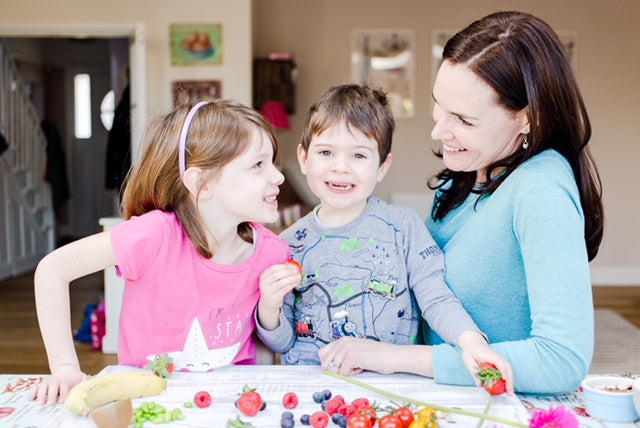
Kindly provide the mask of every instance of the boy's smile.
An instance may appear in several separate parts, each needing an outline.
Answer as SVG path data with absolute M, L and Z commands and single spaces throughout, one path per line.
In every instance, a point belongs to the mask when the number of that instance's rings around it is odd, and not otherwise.
M 321 200 L 321 208 L 318 214 L 325 225 L 335 227 L 343 225 L 355 219 L 365 208 L 367 199 L 373 192 L 377 183 L 383 179 L 391 163 L 391 155 L 381 165 L 377 142 L 352 126 L 348 126 L 344 121 L 340 121 L 312 138 L 307 153 L 302 146 L 298 146 L 298 159 L 303 173 L 311 190 Z

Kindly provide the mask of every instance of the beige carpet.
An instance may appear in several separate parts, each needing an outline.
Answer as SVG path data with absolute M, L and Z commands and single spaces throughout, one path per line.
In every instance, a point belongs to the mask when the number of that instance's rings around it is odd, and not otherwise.
M 590 374 L 609 374 L 629 372 L 635 375 L 640 375 L 640 330 L 613 310 L 606 309 L 597 309 L 595 313 L 595 345 L 594 356 L 590 370 Z

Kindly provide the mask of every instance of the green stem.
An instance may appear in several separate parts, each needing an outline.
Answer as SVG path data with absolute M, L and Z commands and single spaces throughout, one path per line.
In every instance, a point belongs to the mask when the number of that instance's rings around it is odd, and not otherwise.
M 488 414 L 493 402 L 493 396 L 491 395 L 489 395 L 489 399 L 486 406 L 484 411 L 483 414 Z M 477 424 L 476 428 L 481 428 L 484 422 L 484 419 L 480 419 Z
M 528 428 L 528 425 L 498 417 L 490 415 L 467 411 L 462 409 L 446 407 L 413 399 L 382 390 L 359 381 L 355 379 L 331 372 L 325 370 L 325 374 L 353 384 L 360 387 L 383 396 L 396 400 L 413 404 L 417 406 L 428 407 L 441 411 L 466 416 L 478 418 L 481 420 L 488 420 L 516 427 L 524 428 Z

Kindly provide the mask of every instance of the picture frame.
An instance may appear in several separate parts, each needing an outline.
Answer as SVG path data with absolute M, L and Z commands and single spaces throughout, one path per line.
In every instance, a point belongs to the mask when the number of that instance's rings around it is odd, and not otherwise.
M 222 98 L 222 82 L 219 80 L 182 80 L 172 82 L 172 95 L 174 107 L 175 107 L 181 94 L 185 94 L 190 100 L 210 100 Z
M 395 118 L 400 119 L 414 118 L 415 114 L 415 31 L 406 29 L 353 29 L 352 33 L 351 66 L 351 79 L 358 84 L 365 84 L 374 88 L 382 89 L 387 95 Z
M 170 25 L 170 33 L 171 55 L 172 65 L 184 66 L 189 65 L 221 65 L 223 56 L 222 33 L 222 25 L 218 23 L 204 23 L 202 24 L 174 24 Z

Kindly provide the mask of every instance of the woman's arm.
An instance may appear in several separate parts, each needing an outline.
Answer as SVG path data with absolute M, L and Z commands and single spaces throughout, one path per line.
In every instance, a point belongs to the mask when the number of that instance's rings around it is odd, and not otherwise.
M 37 317 L 47 354 L 52 377 L 50 381 L 42 383 L 35 389 L 31 391 L 30 398 L 41 404 L 45 403 L 63 402 L 69 389 L 86 377 L 81 370 L 76 353 L 71 329 L 69 287 L 74 280 L 117 264 L 110 239 L 110 232 L 107 231 L 78 240 L 57 249 L 43 258 L 38 265 L 34 278 Z

